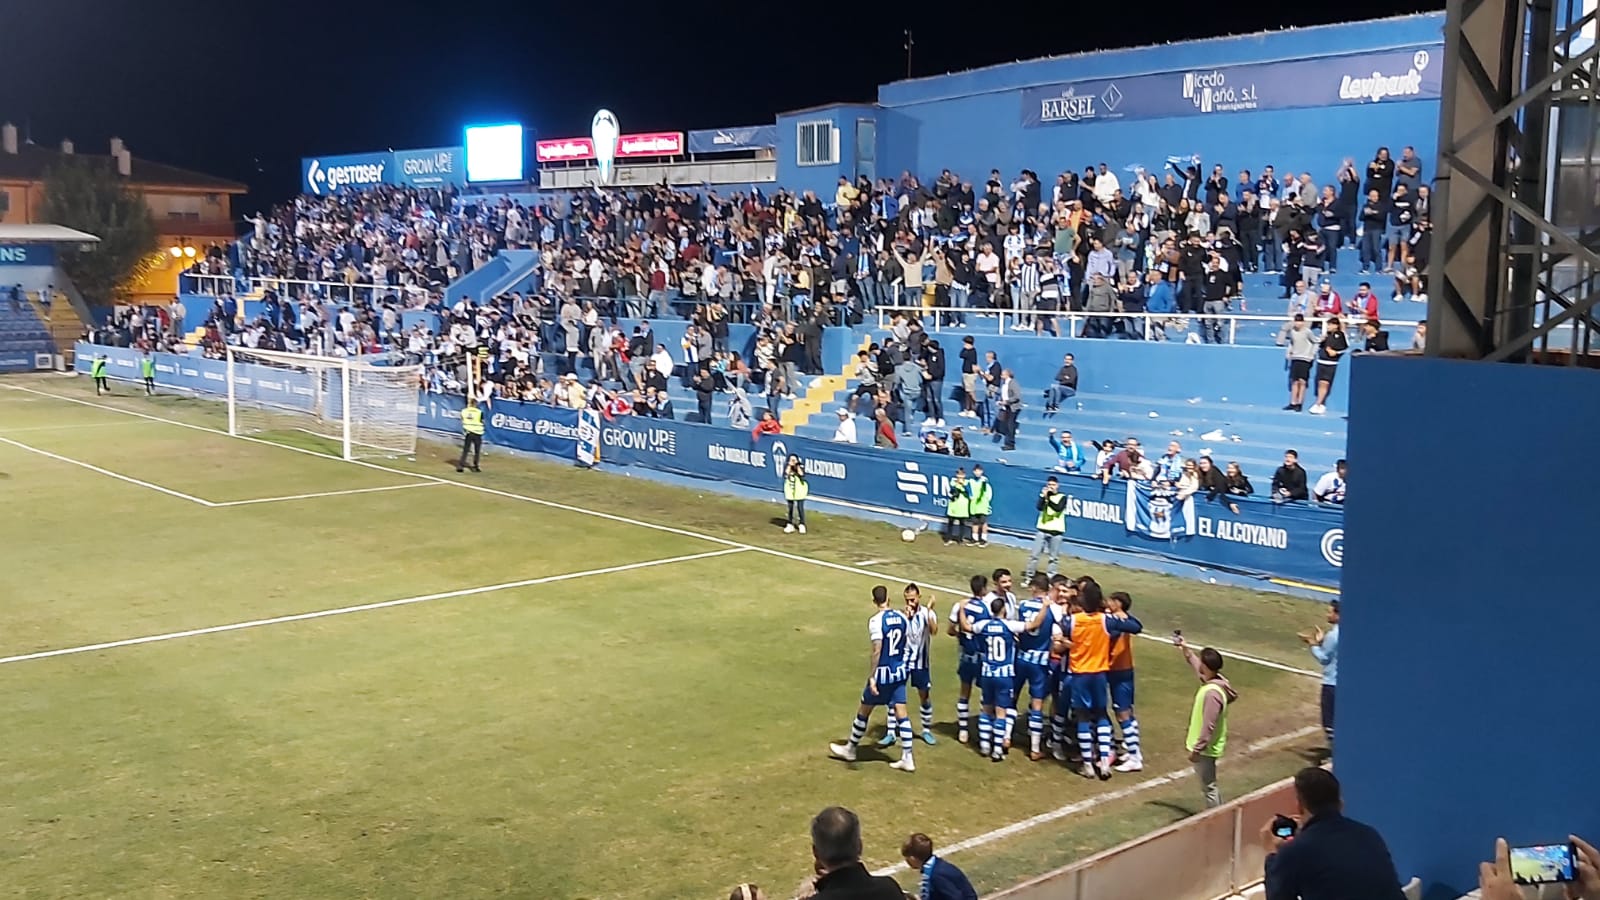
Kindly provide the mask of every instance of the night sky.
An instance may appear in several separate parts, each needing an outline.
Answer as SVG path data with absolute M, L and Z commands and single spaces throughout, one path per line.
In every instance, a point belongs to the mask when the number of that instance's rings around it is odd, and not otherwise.
M 14 121 L 40 145 L 71 137 L 81 151 L 105 153 L 108 137 L 118 135 L 140 156 L 243 181 L 253 187 L 252 201 L 279 199 L 295 191 L 300 156 L 459 144 L 464 124 L 519 120 L 540 138 L 586 135 L 593 110 L 605 105 L 617 113 L 624 131 L 680 130 L 771 123 L 776 112 L 838 101 L 873 101 L 878 84 L 905 76 L 904 28 L 914 30 L 913 75 L 924 76 L 1032 57 L 1417 12 L 1442 6 L 1434 2 L 1355 0 L 1324 4 L 1140 3 L 1138 22 L 1082 12 L 1093 4 L 1020 4 L 1026 14 L 1008 18 L 1000 6 L 886 3 L 807 5 L 711 2 L 560 2 L 556 0 L 390 0 L 240 0 L 218 3 L 181 3 L 168 0 L 0 0 L 0 120 Z M 791 23 L 782 30 L 765 25 L 776 18 Z M 914 21 L 892 11 L 917 9 Z

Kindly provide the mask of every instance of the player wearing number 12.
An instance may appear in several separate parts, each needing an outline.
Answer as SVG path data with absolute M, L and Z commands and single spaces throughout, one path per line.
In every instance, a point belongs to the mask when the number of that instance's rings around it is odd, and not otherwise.
M 829 744 L 831 756 L 847 761 L 855 761 L 858 747 L 865 735 L 873 709 L 878 706 L 888 706 L 898 727 L 902 751 L 901 758 L 890 766 L 900 771 L 914 772 L 913 746 L 914 742 L 913 730 L 906 709 L 907 656 L 911 624 L 904 614 L 889 607 L 887 587 L 880 585 L 873 588 L 872 597 L 876 610 L 869 622 L 870 652 L 868 678 L 848 742 Z

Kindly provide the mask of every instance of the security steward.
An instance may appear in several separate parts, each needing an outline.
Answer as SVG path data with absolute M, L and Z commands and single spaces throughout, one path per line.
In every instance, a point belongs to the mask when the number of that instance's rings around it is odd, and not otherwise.
M 91 375 L 93 379 L 97 396 L 111 393 L 107 370 L 108 359 L 104 353 L 94 356 L 91 365 Z
M 471 470 L 478 473 L 484 432 L 483 415 L 475 400 L 469 399 L 461 415 L 463 438 L 461 453 L 456 468 L 457 473 L 464 472 L 470 450 L 472 461 Z

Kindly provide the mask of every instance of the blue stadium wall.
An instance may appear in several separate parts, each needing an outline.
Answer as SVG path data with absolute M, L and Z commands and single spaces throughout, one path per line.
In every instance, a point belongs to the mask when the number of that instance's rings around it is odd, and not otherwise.
M 1200 155 L 1206 163 L 1221 162 L 1230 181 L 1241 167 L 1256 173 L 1268 162 L 1280 173 L 1309 171 L 1319 185 L 1328 183 L 1345 155 L 1364 165 L 1378 145 L 1387 145 L 1397 157 L 1402 146 L 1414 145 L 1429 177 L 1436 153 L 1439 106 L 1436 87 L 1442 54 L 1443 13 L 1422 15 L 1028 61 L 883 85 L 876 106 L 844 104 L 779 115 L 779 184 L 831 194 L 839 175 L 894 176 L 907 169 L 926 179 L 948 167 L 977 182 L 995 167 L 1008 179 L 1023 167 L 1034 169 L 1048 184 L 1063 170 L 1103 161 L 1120 174 L 1134 164 L 1159 171 L 1168 155 Z M 1125 85 L 1146 76 L 1219 68 L 1277 63 L 1289 68 L 1258 70 L 1268 82 L 1292 81 L 1314 71 L 1318 90 L 1336 98 L 1341 75 L 1372 75 L 1372 55 L 1394 50 L 1390 58 L 1406 58 L 1400 51 L 1423 48 L 1430 52 L 1431 99 L 1386 98 L 1378 102 L 1333 102 L 1315 107 L 1165 116 L 1087 119 L 1024 128 L 1024 100 L 1050 85 L 1064 90 L 1078 84 L 1097 93 L 1110 81 Z M 798 122 L 828 118 L 841 130 L 839 163 L 827 166 L 799 166 L 796 159 Z M 860 147 L 863 118 L 874 143 L 870 150 Z M 1158 96 L 1156 106 L 1170 108 L 1172 98 Z M 1125 113 L 1139 100 L 1130 94 Z
M 1562 843 L 1569 833 L 1600 841 L 1600 792 L 1595 786 L 1592 757 L 1600 738 L 1593 691 L 1600 678 L 1594 647 L 1600 616 L 1594 597 L 1595 509 L 1570 465 L 1523 465 L 1513 478 L 1484 470 L 1482 456 L 1463 449 L 1501 441 L 1529 444 L 1533 456 L 1595 446 L 1600 437 L 1600 374 L 1587 369 L 1370 355 L 1353 359 L 1348 450 L 1359 486 L 1347 504 L 1337 716 L 1337 770 L 1346 787 L 1347 811 L 1383 832 L 1402 876 L 1421 876 L 1428 900 L 1453 900 L 1477 885 L 1476 862 L 1491 857 L 1496 836 L 1518 845 Z

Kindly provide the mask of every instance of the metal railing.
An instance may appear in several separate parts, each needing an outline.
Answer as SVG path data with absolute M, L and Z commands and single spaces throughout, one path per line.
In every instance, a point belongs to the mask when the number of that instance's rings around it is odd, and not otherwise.
M 185 288 L 194 287 L 193 293 L 214 297 L 231 296 L 242 298 L 256 298 L 270 289 L 286 300 L 308 295 L 323 299 L 350 302 L 363 299 L 373 301 L 383 296 L 396 294 L 404 298 L 417 293 L 407 286 L 378 285 L 317 280 L 258 276 L 242 278 L 231 275 L 210 275 L 185 272 L 180 278 L 180 286 Z
M 1263 323 L 1281 328 L 1290 325 L 1292 318 L 1286 313 L 1277 315 L 1125 312 L 1051 311 L 915 306 L 879 306 L 871 310 L 877 313 L 879 330 L 887 330 L 894 313 L 907 313 L 923 321 L 925 330 L 935 333 L 952 329 L 951 320 L 963 319 L 962 333 L 981 334 L 991 332 L 1002 335 L 1012 331 L 1035 333 L 1054 329 L 1058 336 L 1106 336 L 1119 331 L 1130 337 L 1137 335 L 1146 341 L 1185 340 L 1190 333 L 1200 335 L 1202 342 L 1237 344 L 1240 324 Z M 1365 316 L 1339 316 L 1347 331 L 1367 321 Z M 1402 321 L 1384 327 L 1416 325 Z M 1313 323 L 1324 318 L 1307 315 L 1307 321 Z M 1211 342 L 1208 338 L 1218 336 L 1219 330 L 1224 339 Z

